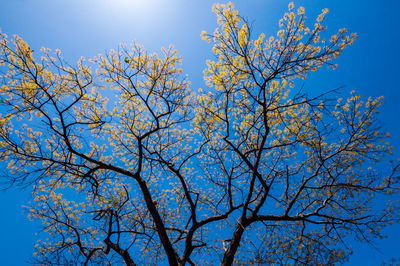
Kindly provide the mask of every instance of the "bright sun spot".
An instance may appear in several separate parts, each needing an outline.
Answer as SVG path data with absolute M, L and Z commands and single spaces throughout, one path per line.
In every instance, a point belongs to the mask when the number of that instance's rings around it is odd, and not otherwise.
M 115 5 L 126 6 L 137 6 L 135 7 L 143 6 L 147 5 L 150 1 L 140 0 L 114 0 L 110 2 Z
M 112 27 L 115 25 L 120 29 L 127 25 L 133 28 L 137 31 L 141 30 L 145 31 L 155 27 L 165 26 L 171 21 L 171 17 L 168 15 L 172 12 L 178 12 L 177 9 L 171 10 L 171 6 L 169 2 L 164 0 L 90 0 L 91 3 L 88 14 L 93 20 L 107 27 Z
M 158 1 L 156 0 L 104 0 L 101 2 L 105 2 L 107 6 L 120 9 L 120 8 L 129 9 L 144 10 L 156 7 Z
M 163 4 L 161 0 L 99 0 L 96 5 L 100 8 L 107 13 L 114 16 L 118 19 L 119 16 L 134 16 L 138 18 L 142 18 L 151 17 L 154 12 L 160 8 Z

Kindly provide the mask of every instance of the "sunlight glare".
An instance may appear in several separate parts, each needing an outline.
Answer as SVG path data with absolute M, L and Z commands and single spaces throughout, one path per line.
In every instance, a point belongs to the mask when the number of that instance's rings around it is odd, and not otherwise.
M 168 7 L 167 1 L 157 0 L 100 0 L 93 7 L 101 12 L 98 13 L 107 14 L 109 18 L 111 18 L 117 21 L 126 22 L 134 22 L 147 23 L 151 24 L 155 22 L 165 11 Z
M 156 8 L 158 7 L 157 2 L 160 2 L 156 0 L 102 0 L 104 1 L 100 1 L 103 5 L 104 6 L 111 11 L 118 11 L 123 13 L 128 12 L 134 12 L 135 14 L 139 14 L 146 15 L 147 12 L 147 14 Z

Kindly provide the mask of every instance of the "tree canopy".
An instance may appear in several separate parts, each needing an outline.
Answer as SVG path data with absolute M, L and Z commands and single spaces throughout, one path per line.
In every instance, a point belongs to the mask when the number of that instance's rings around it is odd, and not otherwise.
M 42 239 L 36 244 L 33 263 L 52 265 L 88 264 L 101 265 L 124 263 L 128 265 L 168 263 L 172 265 L 235 264 L 329 264 L 346 261 L 352 250 L 346 245 L 349 235 L 361 241 L 369 241 L 382 236 L 380 230 L 386 225 L 400 220 L 393 197 L 397 192 L 399 165 L 394 165 L 388 173 L 379 173 L 375 164 L 391 152 L 387 133 L 382 131 L 376 117 L 383 97 L 364 99 L 353 91 L 347 98 L 339 98 L 336 89 L 310 97 L 302 87 L 301 80 L 324 66 L 335 69 L 335 60 L 357 37 L 343 29 L 328 37 L 324 37 L 326 28 L 323 23 L 328 10 L 324 9 L 311 27 L 307 26 L 304 8 L 295 9 L 292 2 L 280 22 L 277 35 L 267 38 L 263 33 L 253 38 L 251 26 L 230 3 L 213 5 L 219 27 L 211 34 L 202 33 L 202 38 L 211 44 L 215 57 L 207 62 L 204 77 L 209 89 L 194 90 L 181 69 L 181 59 L 173 47 L 162 50 L 160 54 L 150 53 L 138 44 L 122 45 L 117 49 L 88 60 L 82 59 L 74 66 L 67 63 L 59 53 L 43 48 L 39 56 L 19 37 L 10 38 L 0 32 L 1 94 L 0 139 L 0 160 L 8 165 L 3 174 L 9 184 L 33 186 L 34 201 L 30 205 L 29 216 L 43 223 Z M 388 206 L 376 206 L 375 197 L 384 197 Z

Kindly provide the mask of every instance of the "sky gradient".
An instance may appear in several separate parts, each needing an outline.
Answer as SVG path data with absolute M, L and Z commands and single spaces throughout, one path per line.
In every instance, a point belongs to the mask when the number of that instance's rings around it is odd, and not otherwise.
M 199 38 L 201 31 L 213 32 L 216 26 L 215 15 L 210 11 L 214 1 L 156 0 L 96 0 L 11 0 L 0 0 L 0 30 L 10 36 L 17 34 L 27 41 L 33 50 L 39 51 L 41 47 L 60 49 L 65 60 L 72 64 L 80 57 L 90 58 L 111 49 L 117 48 L 119 43 L 129 43 L 133 40 L 142 45 L 150 52 L 159 52 L 161 47 L 167 47 L 172 43 L 183 58 L 183 68 L 192 84 L 192 89 L 205 88 L 202 72 L 207 58 L 211 58 L 211 46 Z M 328 27 L 328 34 L 345 27 L 359 35 L 354 45 L 345 50 L 337 62 L 340 66 L 334 71 L 324 69 L 312 74 L 304 83 L 305 90 L 311 94 L 343 87 L 343 93 L 353 90 L 365 97 L 384 95 L 386 103 L 378 117 L 384 129 L 390 133 L 395 156 L 400 158 L 400 127 L 398 102 L 400 98 L 398 75 L 400 56 L 397 50 L 400 39 L 399 22 L 396 18 L 400 5 L 400 1 L 355 0 L 349 1 L 325 0 L 294 1 L 296 6 L 304 6 L 310 25 L 323 8 L 329 8 L 330 12 L 325 22 Z M 30 200 L 29 190 L 13 188 L 5 192 L 0 192 L 0 265 L 26 265 L 25 261 L 30 257 L 35 240 L 35 234 L 39 225 L 28 221 L 22 207 Z M 262 32 L 267 36 L 276 35 L 279 20 L 287 8 L 289 1 L 275 0 L 248 0 L 244 1 L 233 1 L 240 14 L 253 24 L 254 36 Z M 368 245 L 351 242 L 354 253 L 347 265 L 378 265 L 383 262 L 388 262 L 390 258 L 399 258 L 398 241 L 400 237 L 400 225 L 395 225 L 385 229 L 388 238 L 375 243 L 376 249 Z

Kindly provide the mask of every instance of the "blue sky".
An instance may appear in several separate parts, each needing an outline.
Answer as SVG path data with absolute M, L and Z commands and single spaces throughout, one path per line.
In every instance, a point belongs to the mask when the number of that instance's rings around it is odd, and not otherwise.
M 73 0 L 66 1 L 55 0 L 0 0 L 0 29 L 9 36 L 17 34 L 30 44 L 33 50 L 38 50 L 42 47 L 61 50 L 64 58 L 72 64 L 81 56 L 89 58 L 116 47 L 120 43 L 128 43 L 133 40 L 145 46 L 147 50 L 156 52 L 172 43 L 183 57 L 184 70 L 188 75 L 194 89 L 205 87 L 202 74 L 206 59 L 211 57 L 210 46 L 199 38 L 202 30 L 213 31 L 216 26 L 215 16 L 211 11 L 213 1 L 161 0 Z M 304 5 L 310 23 L 325 6 L 331 10 L 325 22 L 331 32 L 346 26 L 351 32 L 357 32 L 359 37 L 353 46 L 347 49 L 338 60 L 339 67 L 336 71 L 324 70 L 313 74 L 305 82 L 305 88 L 311 92 L 320 92 L 344 86 L 344 92 L 353 90 L 367 97 L 384 95 L 386 102 L 379 117 L 383 126 L 392 136 L 391 140 L 396 157 L 400 157 L 400 128 L 398 106 L 400 95 L 398 76 L 400 57 L 397 49 L 400 41 L 400 23 L 396 17 L 400 6 L 400 1 L 355 0 L 349 1 L 325 0 L 294 1 L 297 6 Z M 24 265 L 31 253 L 35 238 L 34 233 L 38 230 L 37 225 L 28 221 L 21 206 L 29 202 L 29 190 L 12 189 L 5 192 L 0 192 L 0 265 Z M 233 1 L 241 14 L 253 23 L 255 33 L 263 32 L 267 35 L 275 35 L 279 20 L 287 8 L 289 1 L 283 0 L 247 0 L 243 1 Z M 379 251 L 365 244 L 350 243 L 354 249 L 354 254 L 347 265 L 377 265 L 394 257 L 400 257 L 397 241 L 400 237 L 400 224 L 385 229 L 388 239 L 375 242 Z

